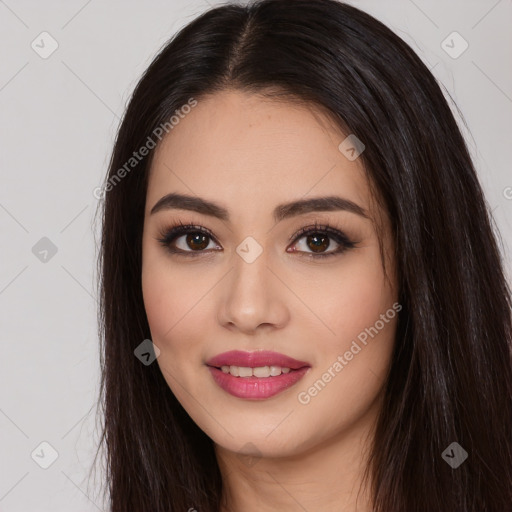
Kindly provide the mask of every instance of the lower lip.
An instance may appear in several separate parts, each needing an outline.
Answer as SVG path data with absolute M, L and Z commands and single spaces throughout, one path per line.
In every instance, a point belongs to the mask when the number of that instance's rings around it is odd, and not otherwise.
M 215 367 L 209 366 L 208 367 L 216 383 L 225 391 L 236 397 L 247 399 L 260 400 L 269 398 L 291 387 L 303 377 L 310 367 L 303 367 L 296 370 L 292 370 L 288 373 L 273 377 L 236 377 Z

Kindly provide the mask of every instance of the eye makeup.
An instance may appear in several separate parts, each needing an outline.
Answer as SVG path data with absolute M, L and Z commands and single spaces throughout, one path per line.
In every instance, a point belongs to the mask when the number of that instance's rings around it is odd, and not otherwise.
M 188 257 L 196 257 L 219 250 L 220 245 L 211 231 L 204 227 L 196 224 L 177 221 L 161 230 L 156 240 L 171 254 Z M 306 248 L 311 249 L 311 243 L 314 251 L 310 252 L 293 248 L 286 251 L 310 258 L 318 259 L 331 257 L 342 254 L 356 246 L 357 242 L 352 241 L 344 232 L 328 223 L 320 223 L 316 222 L 312 225 L 304 226 L 290 237 L 289 241 L 295 244 L 305 237 Z M 189 250 L 176 247 L 176 242 L 183 237 L 185 245 Z M 338 247 L 327 252 L 319 252 L 324 248 L 330 250 L 333 240 Z M 212 241 L 216 247 L 212 249 L 207 249 Z M 315 253 L 316 248 L 320 251 Z

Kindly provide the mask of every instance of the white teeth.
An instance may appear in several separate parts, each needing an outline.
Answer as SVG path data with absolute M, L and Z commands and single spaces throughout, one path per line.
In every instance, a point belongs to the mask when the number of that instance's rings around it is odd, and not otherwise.
M 283 368 L 279 366 L 268 366 L 252 368 L 248 367 L 240 367 L 231 365 L 233 366 L 222 366 L 221 369 L 223 373 L 229 373 L 233 376 L 238 377 L 249 377 L 254 376 L 262 378 L 279 376 L 282 373 L 286 374 L 290 372 L 290 368 Z
M 253 369 L 248 367 L 235 367 L 238 371 L 238 376 L 241 377 L 249 377 L 253 375 Z M 231 368 L 231 371 L 233 371 L 233 365 Z
M 255 368 L 252 370 L 252 374 L 256 377 L 270 377 L 270 370 L 269 366 L 264 366 L 266 367 L 259 367 Z
M 270 375 L 272 376 L 276 376 L 280 375 L 282 371 L 281 367 L 275 366 L 270 366 Z

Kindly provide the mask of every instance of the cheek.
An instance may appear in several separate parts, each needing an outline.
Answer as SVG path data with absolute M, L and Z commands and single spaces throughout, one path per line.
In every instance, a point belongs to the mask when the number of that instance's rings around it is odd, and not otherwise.
M 325 412 L 332 407 L 333 401 L 343 403 L 344 411 L 351 411 L 355 417 L 362 415 L 379 393 L 389 367 L 394 343 L 398 315 L 394 288 L 385 278 L 377 247 L 373 253 L 369 251 L 364 255 L 360 252 L 347 259 L 335 276 L 318 281 L 318 275 L 313 287 L 309 287 L 311 304 L 316 318 L 321 318 L 321 336 L 316 335 L 317 349 L 315 370 L 300 388 L 299 402 L 303 404 L 313 403 Z M 332 417 L 338 423 L 341 419 Z M 316 331 L 320 332 L 317 324 Z
M 327 344 L 341 350 L 347 342 L 358 336 L 364 329 L 372 326 L 395 302 L 395 296 L 391 285 L 385 279 L 378 250 L 365 252 L 354 253 L 345 259 L 335 272 L 322 274 L 318 272 L 310 275 L 302 275 L 300 289 L 298 295 L 304 298 L 310 312 L 307 316 L 300 315 L 304 318 L 311 318 L 317 329 Z
M 144 303 L 153 342 L 161 351 L 156 361 L 165 380 L 176 397 L 187 409 L 191 406 L 189 392 L 193 389 L 195 384 L 194 380 L 197 373 L 197 364 L 201 356 L 201 332 L 204 336 L 204 322 L 201 318 L 202 297 L 208 289 L 202 290 L 202 286 L 194 286 L 183 271 L 170 270 L 170 263 L 163 258 L 159 265 L 155 262 L 146 268 L 143 267 L 142 284 Z M 201 284 L 193 281 L 196 285 Z
M 353 274 L 344 283 L 331 304 L 336 305 L 329 308 L 329 317 L 332 324 L 332 328 L 337 338 L 344 341 L 355 338 L 380 320 L 380 315 L 385 314 L 388 309 L 392 307 L 394 300 L 393 294 L 384 281 L 382 275 L 372 275 L 368 272 L 357 275 Z M 384 331 L 385 326 L 379 324 L 380 330 Z
M 154 343 L 163 351 L 178 350 L 184 345 L 187 337 L 194 339 L 194 332 L 199 330 L 200 321 L 196 320 L 202 309 L 201 298 L 208 289 L 208 284 L 196 278 L 173 265 L 169 258 L 148 251 L 147 256 L 143 259 L 142 278 L 142 289 L 145 309 Z

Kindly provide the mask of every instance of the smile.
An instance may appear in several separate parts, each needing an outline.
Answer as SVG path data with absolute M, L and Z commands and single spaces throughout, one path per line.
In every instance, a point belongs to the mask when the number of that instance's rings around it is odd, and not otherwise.
M 215 383 L 224 391 L 236 397 L 251 400 L 263 400 L 274 396 L 288 389 L 298 382 L 307 372 L 312 367 L 307 363 L 276 352 L 264 351 L 247 352 L 239 351 L 230 351 L 218 355 L 210 359 L 206 363 Z

